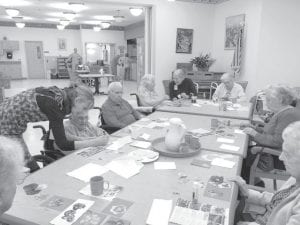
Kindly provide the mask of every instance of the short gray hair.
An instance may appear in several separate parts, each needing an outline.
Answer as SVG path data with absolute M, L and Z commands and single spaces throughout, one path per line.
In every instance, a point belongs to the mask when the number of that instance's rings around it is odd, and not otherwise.
M 155 80 L 155 79 L 154 75 L 150 74 L 145 74 L 141 79 L 141 83 L 139 83 L 143 86 L 145 86 L 145 84 L 147 84 Z
M 287 126 L 284 130 L 282 134 L 282 138 L 286 141 L 288 140 L 289 143 L 288 143 L 291 148 L 292 149 L 288 149 L 294 152 L 292 153 L 298 154 L 299 158 L 300 156 L 300 150 L 299 152 L 300 146 L 300 121 L 296 121 Z
M 173 77 L 176 73 L 177 76 L 184 77 L 185 73 L 185 70 L 181 69 L 176 69 L 173 73 Z
M 118 88 L 122 89 L 122 84 L 119 82 L 113 82 L 109 84 L 108 88 L 108 92 L 114 91 L 114 90 Z
M 296 97 L 294 91 L 289 87 L 285 85 L 271 85 L 273 86 L 269 86 L 266 90 L 266 94 L 268 94 L 271 98 L 275 99 L 281 103 L 283 105 L 290 105 Z
M 1 182 L 0 185 L 0 189 L 5 185 L 7 184 L 4 182 L 10 179 L 18 179 L 22 168 L 23 168 L 24 162 L 24 152 L 20 144 L 16 141 L 3 136 L 0 136 L 0 178 Z

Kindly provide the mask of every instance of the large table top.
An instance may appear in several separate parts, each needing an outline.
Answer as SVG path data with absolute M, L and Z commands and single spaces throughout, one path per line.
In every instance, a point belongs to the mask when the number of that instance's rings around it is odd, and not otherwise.
M 195 105 L 191 104 L 189 101 L 184 103 L 182 106 L 178 107 L 179 106 L 163 105 L 159 107 L 158 107 L 157 111 L 170 112 L 178 113 L 182 113 L 194 115 L 203 115 L 221 117 L 227 118 L 242 119 L 248 120 L 251 119 L 252 115 L 252 107 L 253 107 L 251 103 L 245 103 L 241 105 L 243 106 L 235 109 L 225 111 L 219 110 L 219 105 L 217 104 L 213 104 L 213 103 L 209 101 L 197 100 L 197 104 Z
M 145 224 L 153 199 L 160 199 L 173 200 L 173 208 L 178 197 L 191 200 L 193 181 L 197 180 L 206 184 L 210 177 L 215 175 L 222 176 L 226 179 L 240 174 L 242 158 L 236 155 L 232 155 L 203 150 L 196 156 L 185 158 L 170 158 L 162 156 L 157 160 L 162 162 L 171 161 L 176 163 L 176 170 L 154 170 L 153 163 L 145 164 L 140 173 L 128 179 L 123 178 L 110 171 L 104 174 L 104 178 L 112 184 L 119 185 L 124 188 L 117 197 L 134 202 L 130 208 L 122 218 L 131 221 L 131 225 L 141 225 Z M 22 185 L 18 186 L 17 192 L 11 209 L 2 216 L 0 220 L 9 224 L 24 225 L 47 225 L 54 218 L 60 214 L 60 212 L 45 208 L 39 205 L 55 195 L 62 196 L 74 200 L 80 199 L 94 200 L 95 204 L 89 209 L 96 212 L 100 212 L 110 203 L 107 201 L 85 196 L 78 192 L 88 184 L 66 175 L 66 173 L 78 168 L 90 162 L 95 163 L 100 165 L 104 165 L 114 159 L 124 155 L 137 148 L 126 145 L 118 151 L 113 151 L 105 150 L 95 155 L 88 158 L 84 158 L 75 152 L 28 176 Z M 219 200 L 203 196 L 205 188 L 200 189 L 200 199 L 201 203 L 206 203 L 230 209 L 230 220 L 229 224 L 233 224 L 233 220 L 237 196 L 237 186 L 233 185 L 230 192 L 229 201 Z M 211 166 L 210 169 L 191 165 L 192 160 L 195 158 L 203 159 L 209 155 L 216 157 L 226 156 L 227 159 L 236 163 L 234 167 L 230 169 L 217 166 Z M 47 184 L 48 188 L 35 195 L 26 195 L 22 187 L 31 183 Z M 181 182 L 179 178 L 179 173 L 188 175 L 186 182 Z M 161 113 L 154 113 L 150 118 L 156 118 L 167 114 Z M 40 200 L 39 196 L 46 196 L 46 199 Z M 110 139 L 116 139 L 115 136 Z M 186 125 L 190 126 L 191 122 Z

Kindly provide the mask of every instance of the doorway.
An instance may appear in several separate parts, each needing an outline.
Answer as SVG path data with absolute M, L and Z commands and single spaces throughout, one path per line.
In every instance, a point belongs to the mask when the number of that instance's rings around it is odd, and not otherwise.
M 25 41 L 25 48 L 26 58 L 27 64 L 28 78 L 33 79 L 43 79 L 46 77 L 45 74 L 44 55 L 43 52 L 43 45 L 42 41 Z

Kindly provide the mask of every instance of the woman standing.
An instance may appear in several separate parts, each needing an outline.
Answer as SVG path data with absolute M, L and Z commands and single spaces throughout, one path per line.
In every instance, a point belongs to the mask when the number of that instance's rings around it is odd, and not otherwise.
M 83 85 L 76 86 L 76 84 L 72 87 L 61 89 L 54 86 L 46 88 L 44 87 L 40 87 L 24 91 L 12 97 L 5 99 L 0 105 L 0 135 L 6 136 L 18 140 L 23 145 L 26 164 L 33 172 L 39 168 L 36 162 L 32 159 L 29 151 L 23 139 L 22 135 L 25 131 L 27 127 L 27 123 L 32 122 L 45 121 L 49 120 L 49 128 L 54 137 L 56 143 L 61 150 L 68 151 L 84 148 L 90 146 L 97 146 L 102 142 L 101 138 L 97 138 L 81 141 L 68 141 L 65 134 L 63 122 L 64 117 L 70 113 L 72 108 L 76 111 L 87 111 L 93 107 L 94 103 L 93 95 L 90 89 Z

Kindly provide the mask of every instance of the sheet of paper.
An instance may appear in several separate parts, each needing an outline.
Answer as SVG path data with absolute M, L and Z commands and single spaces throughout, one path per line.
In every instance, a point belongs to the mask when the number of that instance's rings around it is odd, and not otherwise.
M 100 199 L 109 200 L 107 201 L 112 201 L 116 196 L 123 188 L 120 186 L 115 185 L 111 184 L 109 184 L 109 188 L 108 189 L 104 189 L 103 193 L 101 195 L 97 196 L 92 195 L 91 192 L 90 185 L 85 186 L 84 188 L 79 191 L 80 193 L 91 197 L 95 197 Z
M 112 144 L 107 147 L 106 149 L 115 151 L 123 147 L 123 146 L 132 142 L 131 136 L 126 136 L 121 138 L 120 138 L 112 143 Z
M 241 134 L 246 134 L 242 131 L 244 130 L 238 129 L 236 129 L 235 128 L 234 133 Z
M 117 159 L 107 164 L 106 167 L 113 172 L 127 179 L 139 173 L 141 169 L 143 166 L 143 164 L 132 159 Z
M 239 151 L 240 147 L 231 145 L 223 144 L 219 147 L 222 149 L 232 151 Z
M 151 146 L 151 142 L 141 141 L 135 141 L 133 142 L 129 145 L 136 147 L 146 149 L 150 147 Z
M 55 218 L 51 221 L 50 222 L 51 224 L 56 225 L 70 225 L 74 223 L 79 218 L 94 204 L 94 201 L 87 200 L 81 199 L 79 199 L 67 208 Z
M 191 104 L 196 107 L 200 107 L 202 106 L 196 103 Z
M 143 134 L 139 136 L 141 138 L 147 141 L 148 140 L 150 139 L 150 135 L 146 133 L 143 133 Z
M 168 225 L 169 217 L 171 212 L 172 206 L 172 200 L 154 199 L 146 222 L 149 225 Z
M 235 140 L 234 139 L 224 138 L 217 138 L 217 142 L 219 142 L 231 144 L 235 142 Z
M 145 122 L 150 121 L 150 119 L 146 117 L 144 117 L 140 119 L 141 122 Z
M 232 161 L 226 160 L 222 158 L 216 158 L 212 160 L 211 165 L 216 166 L 228 168 L 232 168 L 234 167 L 236 163 Z
M 72 177 L 76 178 L 85 182 L 89 182 L 90 178 L 94 176 L 99 176 L 107 172 L 109 170 L 105 167 L 97 164 L 91 163 L 89 163 L 85 165 L 66 174 Z
M 201 134 L 201 135 L 210 133 L 211 131 L 201 128 L 197 128 L 199 129 L 194 129 L 190 131 L 193 133 Z
M 176 165 L 175 162 L 154 162 L 154 169 L 159 170 L 163 170 L 176 169 Z

